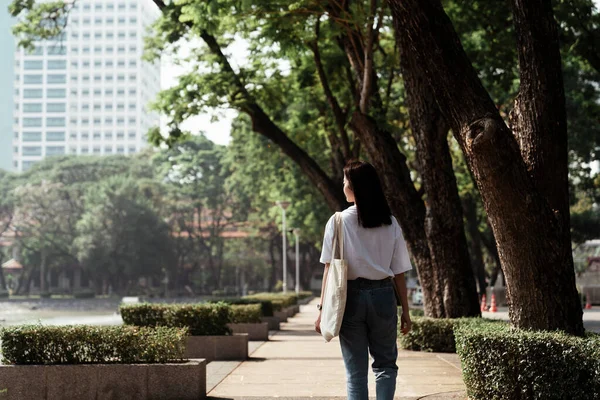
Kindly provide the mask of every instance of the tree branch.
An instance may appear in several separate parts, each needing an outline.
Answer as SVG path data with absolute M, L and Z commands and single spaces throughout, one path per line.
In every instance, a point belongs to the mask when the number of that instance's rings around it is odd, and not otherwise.
M 377 0 L 371 0 L 370 5 L 370 9 L 368 23 L 368 28 L 367 41 L 364 54 L 363 85 L 362 86 L 359 107 L 362 113 L 367 114 L 371 91 L 373 68 L 373 44 L 381 23 L 381 18 L 378 19 L 377 24 L 377 28 L 373 26 L 377 11 Z
M 350 149 L 348 136 L 345 128 L 346 122 L 346 116 L 340 107 L 337 99 L 332 92 L 323 67 L 318 44 L 320 35 L 320 16 L 315 23 L 315 34 L 316 38 L 311 46 L 314 56 L 315 63 L 321 84 L 326 97 L 334 115 L 336 123 L 342 142 L 342 148 L 345 159 L 348 159 L 350 154 Z

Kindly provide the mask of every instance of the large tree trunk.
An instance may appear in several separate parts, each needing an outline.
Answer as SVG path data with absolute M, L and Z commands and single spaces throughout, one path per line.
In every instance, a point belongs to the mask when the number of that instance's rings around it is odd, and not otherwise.
M 356 97 L 360 99 L 360 110 L 355 111 L 349 125 L 359 138 L 370 159 L 378 170 L 393 214 L 398 217 L 413 259 L 416 264 L 420 282 L 423 288 L 426 315 L 433 317 L 456 317 L 481 315 L 464 233 L 459 199 L 446 138 L 447 126 L 440 117 L 430 125 L 428 120 L 431 116 L 429 104 L 434 105 L 437 113 L 437 107 L 431 99 L 427 105 L 420 101 L 421 81 L 411 80 L 414 95 L 409 100 L 411 111 L 411 122 L 416 122 L 421 134 L 417 143 L 420 150 L 419 158 L 428 156 L 433 151 L 435 155 L 430 161 L 439 158 L 444 164 L 433 167 L 432 162 L 426 162 L 422 172 L 431 192 L 427 194 L 428 200 L 433 199 L 426 208 L 411 179 L 405 156 L 399 150 L 391 134 L 378 126 L 376 120 L 386 120 L 379 92 L 377 75 L 372 67 L 372 37 L 368 37 L 366 46 L 362 46 L 361 33 L 351 26 L 346 26 L 338 40 L 354 72 L 358 84 Z M 330 6 L 328 11 L 337 17 L 350 12 L 350 1 L 340 7 Z M 446 129 L 444 136 L 440 139 L 436 122 L 441 122 Z
M 360 138 L 362 144 L 379 173 L 392 212 L 399 219 L 407 245 L 413 260 L 416 264 L 419 280 L 423 288 L 425 311 L 426 315 L 437 318 L 446 317 L 441 287 L 438 283 L 440 279 L 437 270 L 432 267 L 432 261 L 424 227 L 425 217 L 425 207 L 411 180 L 405 157 L 399 150 L 395 142 L 390 134 L 379 129 L 375 121 L 357 110 L 352 117 L 350 125 Z
M 530 147 L 533 158 L 523 160 L 517 141 L 500 116 L 493 102 L 483 86 L 463 49 L 450 21 L 438 0 L 390 0 L 397 35 L 403 36 L 402 44 L 405 57 L 414 57 L 416 65 L 423 69 L 434 92 L 440 109 L 451 126 L 477 182 L 497 243 L 507 284 L 507 293 L 511 301 L 510 314 L 511 323 L 520 328 L 562 330 L 576 334 L 583 334 L 582 311 L 576 289 L 570 244 L 565 241 L 570 227 L 560 200 L 568 193 L 562 177 L 566 174 L 566 145 L 560 150 L 551 144 L 549 153 L 540 153 L 549 141 L 558 140 L 560 145 L 566 143 L 566 131 L 564 127 L 564 101 L 548 98 L 545 86 L 552 84 L 546 78 L 536 82 L 523 82 L 523 78 L 530 79 L 536 74 L 522 74 L 522 85 L 534 84 L 530 90 L 523 90 L 519 96 L 520 104 L 528 105 L 531 114 L 520 117 L 519 121 L 522 128 L 518 136 L 524 150 Z M 545 75 L 550 79 L 556 79 L 560 73 L 555 71 L 560 58 L 555 40 L 554 22 L 549 0 L 531 0 L 526 7 L 517 0 L 514 5 L 520 52 L 535 59 L 530 66 L 539 76 Z M 546 180 L 536 181 L 536 168 L 526 164 L 529 160 L 540 165 L 542 169 L 552 166 L 552 175 L 558 174 L 555 190 L 549 190 Z M 549 132 L 539 131 L 546 117 L 558 124 Z M 529 31 L 535 25 L 541 32 Z M 556 88 L 551 93 L 559 95 L 561 91 Z M 543 163 L 534 160 L 543 157 Z M 521 55 L 521 68 L 525 59 Z
M 446 317 L 480 316 L 480 309 L 464 228 L 462 209 L 448 144 L 448 126 L 440 112 L 423 71 L 414 62 L 414 58 L 404 57 L 401 52 L 401 66 L 412 131 L 416 144 L 416 151 L 422 183 L 426 194 L 426 207 L 425 230 L 430 251 L 433 268 L 438 271 L 439 283 L 442 287 L 444 306 Z

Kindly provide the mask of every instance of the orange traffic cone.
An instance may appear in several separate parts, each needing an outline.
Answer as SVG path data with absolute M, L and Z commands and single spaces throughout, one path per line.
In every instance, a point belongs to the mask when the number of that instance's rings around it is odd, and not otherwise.
M 589 296 L 586 296 L 586 300 L 585 309 L 592 309 L 592 306 L 591 301 Z
M 497 308 L 495 294 L 496 293 L 492 292 L 491 299 L 490 312 L 497 312 Z
M 480 309 L 481 312 L 483 312 L 487 311 L 487 305 L 486 294 L 482 294 L 481 304 Z

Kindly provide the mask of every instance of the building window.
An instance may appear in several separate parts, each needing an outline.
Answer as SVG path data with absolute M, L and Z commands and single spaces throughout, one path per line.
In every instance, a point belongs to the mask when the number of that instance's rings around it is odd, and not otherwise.
M 125 46 L 119 46 L 118 49 L 118 53 L 121 54 L 125 53 Z
M 87 118 L 83 118 L 81 121 L 82 125 L 89 125 L 89 119 Z
M 71 67 L 76 69 L 77 67 L 78 69 L 78 62 L 76 61 L 72 61 L 71 63 Z
M 100 147 L 94 147 L 93 150 L 93 154 L 100 154 L 101 150 Z
M 49 70 L 66 69 L 66 60 L 49 60 L 48 63 L 48 68 Z
M 114 52 L 114 48 L 113 46 L 110 46 L 106 47 L 106 53 L 108 54 L 112 54 Z
M 94 75 L 94 81 L 96 82 L 100 82 L 101 80 L 101 75 Z
M 24 69 L 27 70 L 42 70 L 43 68 L 43 61 L 41 60 L 25 60 L 24 63 Z
M 78 47 L 76 46 L 72 46 L 70 51 L 71 51 L 72 54 L 78 54 L 79 50 L 78 52 Z
M 130 17 L 130 23 L 134 24 L 137 23 L 137 18 L 135 17 Z
M 47 83 L 50 84 L 61 84 L 66 83 L 66 75 L 64 74 L 49 74 L 47 78 Z
M 117 106 L 117 111 L 124 111 L 124 104 L 122 103 L 118 103 Z
M 98 17 L 97 16 L 94 20 L 94 22 L 96 25 L 100 25 L 102 22 L 102 18 Z
M 114 24 L 114 18 L 110 17 L 107 17 L 106 22 L 107 25 L 111 25 Z
M 113 123 L 113 119 L 109 117 L 105 118 L 105 124 L 110 125 L 114 124 Z
M 125 94 L 125 90 L 123 89 L 118 89 L 117 91 L 117 95 L 122 96 L 126 95 Z
M 105 132 L 105 139 L 108 140 L 112 140 L 113 136 L 113 134 L 109 132 Z
M 70 125 L 77 125 L 77 119 L 75 118 L 70 118 Z
M 85 111 L 89 111 L 90 107 L 90 105 L 86 103 L 82 105 L 82 110 Z
M 66 47 L 62 45 L 56 45 L 48 47 L 48 55 L 66 55 Z
M 126 6 L 126 4 L 124 3 L 119 3 L 118 5 L 118 9 L 121 10 L 125 10 Z
M 39 56 L 44 54 L 44 50 L 43 47 L 39 46 L 36 46 L 34 49 L 26 51 L 28 55 L 32 55 Z
M 95 103 L 94 106 L 94 111 L 100 111 L 101 108 L 101 104 L 99 103 Z
M 94 53 L 96 53 L 97 54 L 102 52 L 102 47 L 100 46 L 95 46 L 94 49 Z
M 113 80 L 113 75 L 107 75 L 106 74 L 105 79 L 107 82 L 112 82 Z
M 88 46 L 84 46 L 82 51 L 84 55 L 85 54 L 89 54 L 90 52 L 90 47 Z
M 129 131 L 128 136 L 129 139 L 135 139 L 136 137 L 136 133 L 133 131 Z
M 89 139 L 89 133 L 85 132 L 81 134 L 81 138 L 83 139 L 87 139 L 85 140 Z
M 93 137 L 94 140 L 100 140 L 101 138 L 101 133 L 99 132 L 94 132 Z
M 117 134 L 117 139 L 121 140 L 124 139 L 124 132 L 122 131 L 118 131 Z
M 105 104 L 105 110 L 110 111 L 114 110 L 113 109 L 113 104 L 111 103 L 107 103 L 109 104 Z
M 84 68 L 89 68 L 90 66 L 90 62 L 88 61 L 83 61 L 82 64 Z
M 131 46 L 130 46 L 129 50 L 131 53 L 135 53 L 137 50 L 137 46 L 133 45 Z
M 137 65 L 137 64 L 136 60 L 130 60 L 129 62 L 129 66 L 132 67 L 136 67 Z
M 64 103 L 48 103 L 47 106 L 47 112 L 50 113 L 54 113 L 65 112 L 66 110 L 66 104 Z
M 107 32 L 106 34 L 106 38 L 109 39 L 115 38 L 114 37 L 114 33 L 112 32 Z
M 126 37 L 125 32 L 118 32 L 118 38 L 120 39 L 124 39 Z
M 101 10 L 102 10 L 102 4 L 100 3 L 95 4 L 95 7 L 94 7 L 96 11 Z
M 134 117 L 130 118 L 129 118 L 128 122 L 130 123 L 128 124 L 136 124 L 136 118 Z
M 49 89 L 46 93 L 47 97 L 51 99 L 63 99 L 68 96 L 67 95 L 67 89 Z
M 70 153 L 72 154 L 76 154 L 77 153 L 77 149 L 75 147 L 71 147 L 70 149 Z
M 74 39 L 78 39 L 78 33 L 76 32 L 72 32 L 71 35 L 72 38 Z
M 41 84 L 43 81 L 43 75 L 35 75 L 27 74 L 25 75 L 24 76 L 24 84 Z
M 104 153 L 107 154 L 112 154 L 112 147 L 106 146 L 105 145 Z
M 70 139 L 72 140 L 76 140 L 77 138 L 77 134 L 75 132 L 71 132 L 73 133 L 70 133 Z
M 101 93 L 102 93 L 100 89 L 95 89 L 94 91 L 94 95 L 97 96 L 101 95 Z
M 117 149 L 117 154 L 124 154 L 124 147 L 122 146 L 118 146 Z
M 83 154 L 87 154 L 89 153 L 89 149 L 86 145 L 85 147 L 81 147 L 81 153 Z
M 102 37 L 102 32 L 95 32 L 94 37 L 96 39 L 101 39 Z
M 83 39 L 90 39 L 91 35 L 90 32 L 84 32 L 82 36 L 83 36 Z
M 26 127 L 41 127 L 42 125 L 42 118 L 29 118 L 25 117 L 27 118 L 23 118 L 23 126 Z
M 105 66 L 108 67 L 113 67 L 114 64 L 113 61 L 106 61 Z
M 46 135 L 46 140 L 49 141 L 64 141 L 65 139 L 65 132 L 47 132 Z
M 101 119 L 99 118 L 95 118 L 94 121 L 94 125 L 96 126 L 101 124 Z
M 24 146 L 22 149 L 22 155 L 25 156 L 41 156 L 41 151 L 42 151 L 40 146 Z
M 101 67 L 102 63 L 100 60 L 96 60 L 94 63 L 94 66 L 97 67 Z
M 130 74 L 129 77 L 130 82 L 135 82 L 136 80 L 136 75 L 134 74 Z
M 130 111 L 131 110 L 135 110 L 136 108 L 136 103 L 129 103 L 128 107 Z
M 137 38 L 137 32 L 133 31 L 132 30 L 129 34 L 129 37 L 132 38 Z
M 40 132 L 23 132 L 23 141 L 26 142 L 38 142 L 42 140 L 42 133 Z
M 128 149 L 128 152 L 129 154 L 134 153 L 136 152 L 136 148 L 134 146 L 130 146 Z
M 83 89 L 82 92 L 82 96 L 89 96 L 89 89 Z
M 65 147 L 63 146 L 47 146 L 46 149 L 46 155 L 48 156 L 57 155 L 61 155 L 65 154 Z
M 117 121 L 117 125 L 121 125 L 120 126 L 124 125 L 125 120 L 123 119 L 125 118 L 118 118 Z
M 107 4 L 106 8 L 108 9 L 106 10 L 114 10 L 114 4 L 112 3 L 108 3 L 110 4 Z
M 124 67 L 125 65 L 125 61 L 123 60 L 119 60 L 117 65 L 119 66 L 117 67 Z
M 82 76 L 82 81 L 85 82 L 89 82 L 90 80 L 90 76 L 86 74 Z
M 48 117 L 46 120 L 46 126 L 49 127 L 64 127 L 66 122 L 64 117 Z
M 77 75 L 72 75 L 70 78 L 71 81 L 73 82 L 77 82 L 78 80 L 78 79 Z
M 113 94 L 113 89 L 105 89 L 105 95 L 110 96 L 114 95 Z
M 135 95 L 137 92 L 135 88 L 131 88 L 130 90 L 129 88 L 129 94 L 131 95 Z
M 125 24 L 126 22 L 126 18 L 124 17 L 119 17 L 118 20 L 118 24 L 121 25 Z
M 23 105 L 23 112 L 26 113 L 38 113 L 42 112 L 42 103 L 26 103 L 24 104 Z

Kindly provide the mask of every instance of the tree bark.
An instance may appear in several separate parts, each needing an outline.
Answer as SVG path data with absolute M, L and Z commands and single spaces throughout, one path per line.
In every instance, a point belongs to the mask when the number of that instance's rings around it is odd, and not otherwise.
M 432 267 L 431 255 L 424 229 L 425 217 L 425 205 L 416 190 L 411 179 L 405 156 L 400 152 L 395 142 L 389 133 L 381 130 L 372 118 L 357 110 L 353 115 L 350 122 L 351 127 L 359 137 L 373 164 L 378 171 L 393 214 L 398 217 L 409 250 L 416 265 L 420 283 L 423 288 L 425 311 L 426 315 L 437 318 L 446 317 L 441 287 L 437 284 L 440 278 L 436 269 Z
M 390 0 L 397 35 L 402 36 L 403 53 L 423 69 L 442 112 L 452 128 L 476 180 L 496 239 L 507 283 L 507 293 L 511 301 L 509 312 L 511 322 L 518 328 L 560 330 L 579 335 L 583 334 L 582 311 L 577 294 L 570 246 L 563 240 L 569 227 L 559 209 L 557 216 L 551 206 L 556 199 L 547 199 L 529 173 L 513 134 L 502 120 L 493 102 L 483 86 L 464 51 L 449 19 L 438 0 Z M 535 21 L 540 24 L 551 24 L 552 13 L 549 0 L 531 1 L 530 7 L 545 10 L 523 23 L 525 27 Z M 556 54 L 529 52 L 548 61 L 547 68 L 554 69 Z M 554 169 L 561 177 L 567 169 L 562 156 L 554 160 Z M 559 118 L 564 113 L 559 102 L 549 102 Z M 534 99 L 520 95 L 520 101 L 534 106 Z M 520 140 L 529 140 L 526 136 L 520 135 Z M 548 154 L 548 161 L 557 155 Z M 542 141 L 551 140 L 548 135 Z
M 432 266 L 438 273 L 439 284 L 442 288 L 445 317 L 477 316 L 481 315 L 478 297 L 465 234 L 461 204 L 447 139 L 449 128 L 440 112 L 423 71 L 415 63 L 414 58 L 407 57 L 401 52 L 401 66 L 412 131 L 416 144 L 416 151 L 422 183 L 427 197 L 426 205 L 425 230 L 431 256 Z
M 413 95 L 409 102 L 414 111 L 411 116 L 420 127 L 435 129 L 423 134 L 417 144 L 421 148 L 420 156 L 426 157 L 432 150 L 444 165 L 432 167 L 432 163 L 427 163 L 425 170 L 431 192 L 427 197 L 435 200 L 426 207 L 411 179 L 405 156 L 400 152 L 391 134 L 378 126 L 376 120 L 386 120 L 379 91 L 377 75 L 372 66 L 372 54 L 374 35 L 378 28 L 369 27 L 369 37 L 364 48 L 361 33 L 350 25 L 344 25 L 339 40 L 357 79 L 358 88 L 351 88 L 358 92 L 360 107 L 352 116 L 350 126 L 359 138 L 374 165 L 379 171 L 393 214 L 398 217 L 417 270 L 423 290 L 426 315 L 433 317 L 456 317 L 481 315 L 470 264 L 460 208 L 460 203 L 446 138 L 447 128 L 442 140 L 435 140 L 440 134 L 435 130 L 438 126 L 427 125 L 427 120 L 431 115 L 418 112 L 431 109 L 427 104 L 420 102 L 421 81 L 413 79 Z M 329 12 L 336 18 L 350 15 L 349 1 L 340 7 L 329 7 Z M 440 117 L 436 122 L 444 122 Z M 371 9 L 373 19 L 375 11 Z M 436 105 L 431 99 L 430 104 Z

